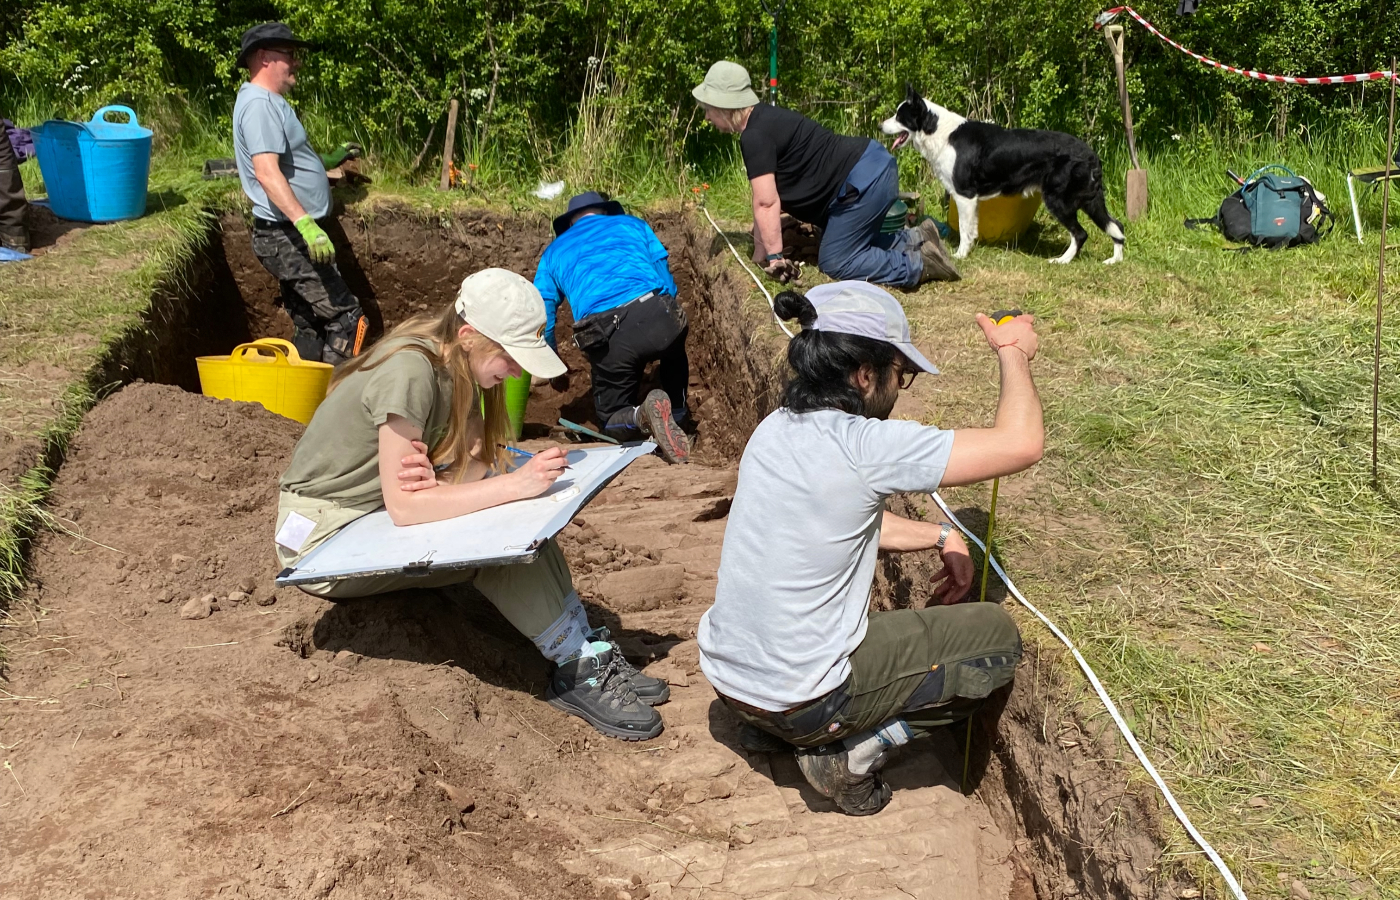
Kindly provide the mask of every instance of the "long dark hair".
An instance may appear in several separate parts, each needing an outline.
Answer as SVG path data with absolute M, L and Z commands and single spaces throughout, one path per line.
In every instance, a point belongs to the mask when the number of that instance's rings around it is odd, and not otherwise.
M 788 344 L 788 361 L 793 373 L 784 390 L 783 405 L 794 412 L 803 413 L 820 409 L 833 408 L 855 415 L 866 415 L 866 403 L 851 377 L 865 364 L 873 369 L 877 384 L 885 384 L 903 355 L 891 343 L 862 336 L 811 329 L 817 318 L 815 307 L 802 295 L 793 291 L 783 291 L 774 298 L 774 310 L 781 319 L 796 319 L 803 328 Z

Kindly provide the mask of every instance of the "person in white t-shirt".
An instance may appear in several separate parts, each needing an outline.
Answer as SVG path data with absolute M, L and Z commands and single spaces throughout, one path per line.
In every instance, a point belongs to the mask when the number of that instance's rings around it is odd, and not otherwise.
M 779 317 L 798 320 L 803 329 L 789 344 L 788 359 L 793 372 L 780 407 L 761 422 L 746 446 L 725 534 L 714 606 L 703 616 L 698 633 L 701 668 L 721 698 L 747 727 L 740 737 L 750 749 L 794 749 L 806 780 L 849 815 L 875 814 L 889 802 L 890 790 L 877 773 L 894 746 L 972 714 L 992 691 L 1011 682 L 1021 654 L 1020 635 L 1007 613 L 994 603 L 965 603 L 974 570 L 963 538 L 946 521 L 909 521 L 884 510 L 890 494 L 968 484 L 1024 470 L 1040 460 L 1044 440 L 1041 407 L 1029 372 L 1038 339 L 1028 314 L 998 326 L 982 314 L 976 318 L 1000 363 L 1001 391 L 994 427 L 945 431 L 913 421 L 888 420 L 897 398 L 919 372 L 938 372 L 911 342 L 907 320 L 896 298 L 869 283 L 846 281 L 778 295 L 774 306 Z M 943 563 L 929 608 L 868 613 L 877 553 L 938 550 Z

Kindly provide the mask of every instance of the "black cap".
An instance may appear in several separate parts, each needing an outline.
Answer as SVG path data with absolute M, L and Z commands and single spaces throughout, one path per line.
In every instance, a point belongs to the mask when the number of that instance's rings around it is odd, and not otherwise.
M 236 67 L 246 68 L 248 64 L 248 57 L 254 50 L 272 46 L 294 46 L 311 48 L 315 46 L 309 42 L 296 38 L 289 26 L 279 22 L 270 22 L 254 26 L 245 31 L 241 40 L 241 49 L 236 61 Z
M 568 203 L 565 213 L 553 220 L 553 225 L 556 235 L 560 235 L 571 226 L 574 214 L 586 209 L 601 207 L 606 215 L 619 215 L 624 214 L 624 210 L 620 202 L 609 199 L 597 192 L 589 191 L 572 197 Z

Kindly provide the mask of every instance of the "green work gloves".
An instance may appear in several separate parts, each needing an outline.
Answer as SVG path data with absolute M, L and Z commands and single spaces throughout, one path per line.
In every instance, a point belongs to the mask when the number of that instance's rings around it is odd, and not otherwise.
M 342 164 L 348 159 L 358 159 L 362 152 L 362 147 L 357 142 L 343 142 L 328 153 L 320 155 L 324 168 L 330 170 Z
M 324 264 L 333 262 L 335 258 L 335 249 L 329 237 L 309 214 L 295 221 L 294 225 L 307 244 L 309 255 L 313 262 Z

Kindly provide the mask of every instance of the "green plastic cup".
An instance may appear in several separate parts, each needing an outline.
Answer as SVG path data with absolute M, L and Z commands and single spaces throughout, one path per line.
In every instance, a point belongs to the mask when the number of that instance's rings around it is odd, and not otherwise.
M 522 376 L 505 379 L 504 384 L 505 403 L 513 439 L 520 440 L 525 415 L 528 404 L 532 378 L 530 372 L 522 372 Z

